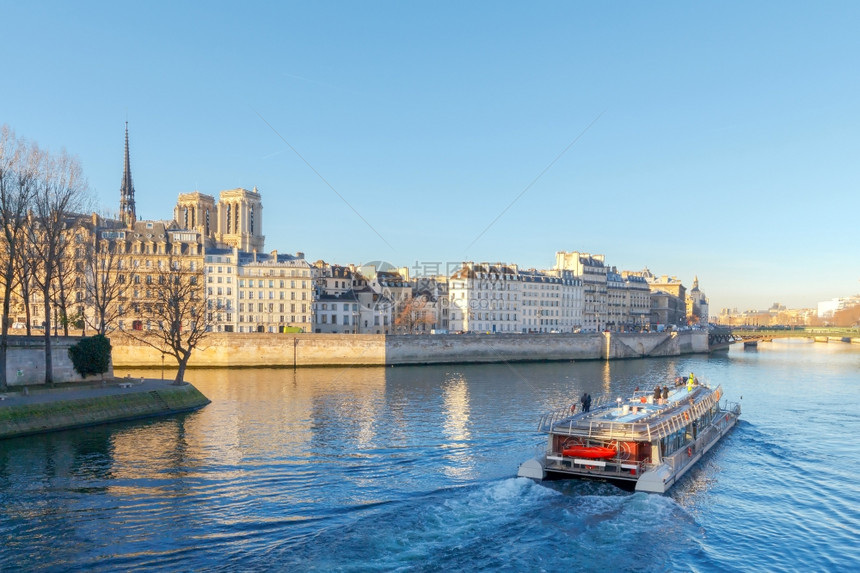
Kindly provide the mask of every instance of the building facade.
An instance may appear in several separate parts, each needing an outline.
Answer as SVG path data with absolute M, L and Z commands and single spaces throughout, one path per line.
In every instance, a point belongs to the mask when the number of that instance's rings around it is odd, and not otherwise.
M 448 294 L 450 313 L 449 327 L 454 332 L 500 333 L 568 333 L 582 331 L 583 288 L 581 280 L 568 270 L 520 270 L 516 265 L 496 263 L 477 263 L 467 262 L 448 279 Z
M 315 264 L 316 270 L 316 284 L 314 305 L 313 332 L 322 333 L 387 334 L 393 334 L 397 302 L 392 293 L 399 289 L 411 290 L 402 278 L 395 273 L 383 273 L 379 276 L 374 275 L 375 269 L 365 268 L 361 270 L 352 265 L 348 266 L 333 265 L 320 261 Z
M 651 304 L 650 299 L 650 288 L 646 280 L 641 274 L 629 271 L 622 271 L 621 276 L 625 284 L 624 315 L 627 321 L 624 329 L 630 331 L 641 331 L 650 327 Z
M 450 323 L 452 331 L 463 332 L 496 333 L 512 333 L 521 331 L 520 316 L 520 302 L 521 286 L 516 265 L 467 262 L 449 278 Z
M 608 320 L 608 300 L 607 283 L 608 269 L 605 265 L 605 255 L 594 255 L 574 251 L 570 252 L 560 251 L 556 253 L 555 270 L 570 270 L 574 276 L 582 280 L 583 296 L 583 321 L 582 330 L 586 332 L 598 332 L 606 329 Z
M 235 247 L 231 249 L 214 247 L 206 250 L 205 263 L 208 308 L 212 316 L 213 330 L 220 332 L 267 332 L 271 333 L 310 332 L 312 325 L 314 286 L 313 268 L 304 258 L 303 253 L 290 254 L 244 252 Z
M 651 327 L 658 329 L 670 326 L 677 327 L 686 325 L 686 289 L 678 278 L 664 275 L 658 278 L 648 273 L 647 279 L 651 290 Z
M 619 274 L 614 267 L 607 271 L 606 279 L 607 299 L 606 329 L 612 331 L 623 331 L 630 323 L 630 319 L 625 311 L 625 300 L 627 296 L 627 285 L 620 274 Z
M 520 333 L 567 333 L 580 332 L 582 328 L 582 299 L 583 295 L 582 282 L 568 270 L 554 270 L 542 271 L 532 269 L 519 272 L 522 294 L 520 326 Z

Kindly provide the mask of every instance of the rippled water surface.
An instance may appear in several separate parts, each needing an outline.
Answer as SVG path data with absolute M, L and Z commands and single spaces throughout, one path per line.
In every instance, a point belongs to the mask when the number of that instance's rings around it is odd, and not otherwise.
M 0 570 L 109 571 L 126 570 L 361 571 L 588 570 L 623 571 L 847 571 L 860 569 L 860 349 L 857 345 L 774 342 L 754 351 L 735 348 L 723 355 L 603 362 L 435 366 L 355 369 L 191 371 L 187 377 L 213 401 L 207 408 L 185 415 L 0 442 Z M 617 393 L 648 386 L 691 371 L 711 384 L 722 383 L 727 399 L 741 401 L 743 412 L 740 425 L 667 495 L 630 494 L 604 484 L 568 481 L 539 484 L 515 477 L 518 464 L 543 447 L 543 437 L 534 431 L 540 413 L 570 404 L 584 391 Z

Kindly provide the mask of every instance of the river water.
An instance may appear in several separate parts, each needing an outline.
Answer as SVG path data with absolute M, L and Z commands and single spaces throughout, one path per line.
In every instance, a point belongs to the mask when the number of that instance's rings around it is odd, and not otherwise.
M 164 419 L 112 425 L 0 442 L 0 571 L 460 571 L 843 571 L 860 570 L 860 353 L 858 345 L 777 342 L 750 351 L 739 347 L 718 355 L 602 362 L 429 366 L 396 368 L 192 370 L 187 376 L 213 403 L 198 412 Z M 690 373 L 711 384 L 722 383 L 727 399 L 742 402 L 741 423 L 666 495 L 623 492 L 607 484 L 567 481 L 539 484 L 515 477 L 518 465 L 544 447 L 544 437 L 534 431 L 540 414 L 573 402 L 582 392 L 618 394 Z

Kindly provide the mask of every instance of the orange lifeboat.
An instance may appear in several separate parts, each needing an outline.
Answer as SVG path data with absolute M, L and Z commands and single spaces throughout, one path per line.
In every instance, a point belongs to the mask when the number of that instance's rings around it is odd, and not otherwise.
M 598 459 L 616 457 L 616 450 L 611 448 L 592 446 L 572 446 L 562 450 L 562 455 L 570 457 L 576 457 L 590 459 Z

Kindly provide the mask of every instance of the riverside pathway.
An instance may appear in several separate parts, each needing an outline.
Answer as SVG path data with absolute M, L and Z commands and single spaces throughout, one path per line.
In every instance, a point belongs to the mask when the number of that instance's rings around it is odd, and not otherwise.
M 136 393 L 148 392 L 165 388 L 173 385 L 173 380 L 166 380 L 146 378 L 114 378 L 103 382 L 87 383 L 82 382 L 65 384 L 60 384 L 53 388 L 46 388 L 41 386 L 11 387 L 6 393 L 0 393 L 0 409 L 5 406 L 46 403 Z

